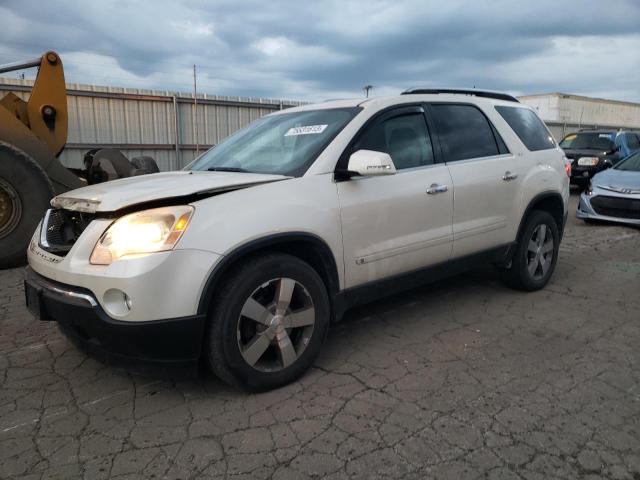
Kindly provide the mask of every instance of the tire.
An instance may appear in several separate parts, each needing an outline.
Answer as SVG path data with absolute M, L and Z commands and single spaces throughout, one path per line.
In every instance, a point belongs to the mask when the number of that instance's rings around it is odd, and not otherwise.
M 146 156 L 139 156 L 131 159 L 131 164 L 137 169 L 143 171 L 139 174 L 145 174 L 156 173 L 160 172 L 159 168 L 156 162 L 152 157 Z
M 54 195 L 54 189 L 49 179 L 41 167 L 32 159 L 12 149 L 6 148 L 0 148 L 0 268 L 8 268 L 18 266 L 25 263 L 27 248 L 37 226 L 49 205 L 49 201 Z
M 553 217 L 547 211 L 535 210 L 529 214 L 520 237 L 509 268 L 502 269 L 501 274 L 503 281 L 510 287 L 526 291 L 533 291 L 541 289 L 547 284 L 555 268 L 557 262 L 560 239 L 558 226 Z M 554 243 L 549 244 L 550 240 Z
M 276 388 L 293 382 L 308 370 L 318 355 L 329 328 L 330 318 L 330 304 L 325 285 L 316 271 L 306 263 L 293 256 L 275 253 L 251 258 L 238 267 L 223 280 L 221 289 L 214 296 L 205 341 L 206 360 L 213 373 L 226 382 L 243 389 L 258 391 Z M 280 291 L 292 293 L 286 310 L 275 303 Z M 294 319 L 303 326 L 293 328 L 285 328 Z M 313 313 L 313 324 L 309 323 Z

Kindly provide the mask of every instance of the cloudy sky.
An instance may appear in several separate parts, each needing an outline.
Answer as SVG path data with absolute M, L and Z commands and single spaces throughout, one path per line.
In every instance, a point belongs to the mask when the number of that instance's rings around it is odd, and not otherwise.
M 640 0 L 509 0 L 457 1 L 398 0 L 328 1 L 250 0 L 0 0 L 0 64 L 37 55 L 52 48 L 62 55 L 68 81 L 74 82 L 188 91 L 192 88 L 192 64 L 197 64 L 199 90 L 212 94 L 311 100 L 362 96 L 362 85 L 374 85 L 374 95 L 392 94 L 412 86 L 446 86 L 488 88 L 519 94 L 562 92 L 640 102 Z

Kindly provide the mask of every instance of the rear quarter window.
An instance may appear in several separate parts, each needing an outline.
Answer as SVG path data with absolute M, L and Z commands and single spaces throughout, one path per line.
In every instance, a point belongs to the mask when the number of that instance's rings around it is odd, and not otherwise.
M 529 151 L 536 151 L 555 148 L 555 142 L 543 123 L 534 112 L 526 108 L 502 106 L 495 106 L 496 110 L 503 118 L 524 144 Z

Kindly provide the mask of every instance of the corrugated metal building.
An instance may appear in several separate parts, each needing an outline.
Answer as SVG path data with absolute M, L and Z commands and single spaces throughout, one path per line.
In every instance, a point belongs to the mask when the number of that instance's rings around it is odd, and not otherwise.
M 118 147 L 129 158 L 141 155 L 148 155 L 155 158 L 161 170 L 178 169 L 189 163 L 196 155 L 197 151 L 203 151 L 249 123 L 273 111 L 302 104 L 298 101 L 245 98 L 197 94 L 197 115 L 194 115 L 194 95 L 165 91 L 72 84 L 67 84 L 69 119 L 69 129 L 67 145 L 60 157 L 63 164 L 70 167 L 80 167 L 85 152 L 92 148 Z M 34 81 L 5 78 L 0 77 L 0 97 L 10 90 L 26 99 Z
M 562 139 L 566 134 L 584 128 L 640 129 L 640 103 L 625 102 L 558 93 L 546 93 L 548 94 L 531 95 L 519 97 L 520 101 L 535 108 L 540 116 L 544 121 L 558 140 Z

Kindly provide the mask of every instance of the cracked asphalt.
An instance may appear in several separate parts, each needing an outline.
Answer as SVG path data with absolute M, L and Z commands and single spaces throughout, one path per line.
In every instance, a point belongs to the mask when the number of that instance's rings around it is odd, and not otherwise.
M 303 478 L 594 479 L 640 479 L 640 230 L 627 227 L 584 224 L 573 217 L 577 198 L 575 194 L 555 276 L 545 290 L 527 294 L 506 289 L 491 268 L 482 269 L 372 304 L 349 313 L 343 322 L 334 327 L 317 365 L 297 383 L 276 391 L 259 394 L 239 393 L 209 375 L 187 381 L 134 377 L 90 359 L 70 345 L 52 323 L 36 321 L 24 308 L 21 269 L 0 271 L 0 478 L 173 479 L 204 478 Z

